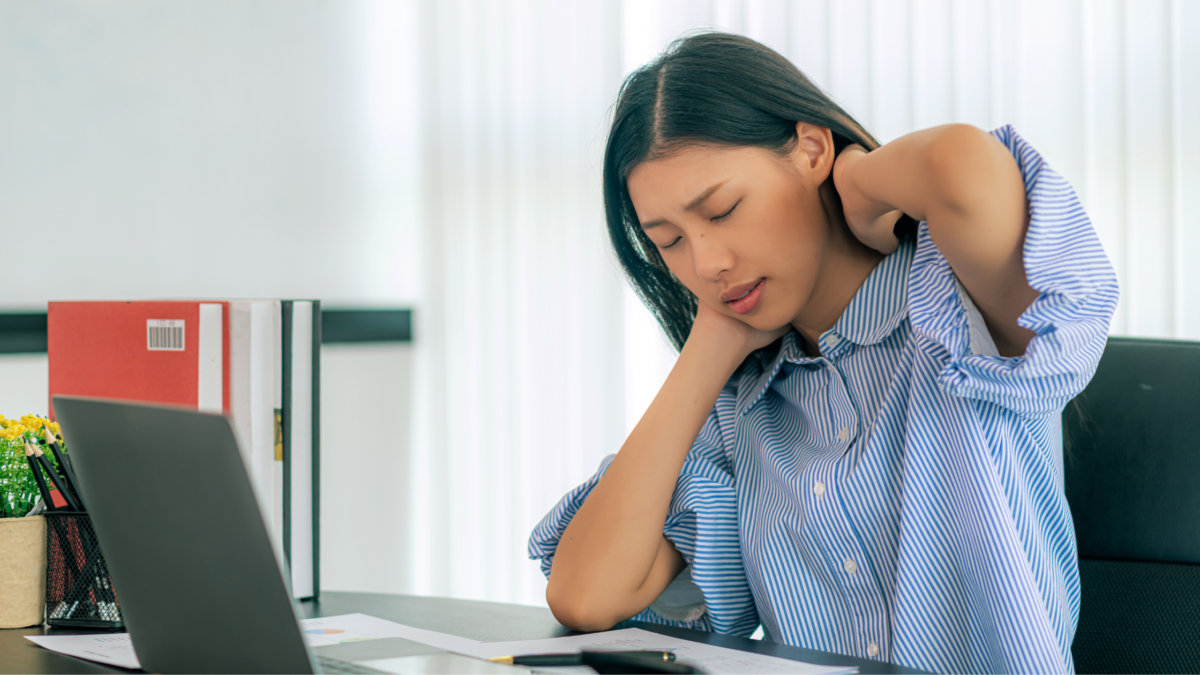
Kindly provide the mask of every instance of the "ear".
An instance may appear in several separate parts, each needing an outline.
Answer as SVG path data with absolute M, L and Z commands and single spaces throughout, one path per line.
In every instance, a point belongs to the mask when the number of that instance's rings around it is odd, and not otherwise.
M 796 123 L 797 143 L 790 155 L 792 160 L 803 176 L 810 177 L 816 185 L 822 184 L 829 176 L 836 159 L 836 153 L 830 129 L 801 121 Z

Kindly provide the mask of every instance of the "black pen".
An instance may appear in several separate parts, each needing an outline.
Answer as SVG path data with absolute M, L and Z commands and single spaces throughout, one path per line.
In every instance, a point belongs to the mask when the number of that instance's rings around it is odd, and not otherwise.
M 54 485 L 67 502 L 70 509 L 74 511 L 81 511 L 79 503 L 74 494 L 67 486 L 65 479 L 61 478 L 55 470 L 53 466 L 45 456 L 38 444 L 26 438 L 27 449 L 32 450 L 38 461 L 45 469 Z
M 59 444 L 55 436 L 49 427 L 49 420 L 43 423 L 44 438 L 46 442 L 58 463 L 61 472 L 70 489 L 74 494 L 78 503 L 80 511 L 84 511 L 85 507 L 83 503 L 78 481 L 75 476 L 73 470 Z
M 488 660 L 499 663 L 532 666 L 576 666 L 585 664 L 585 653 L 559 653 L 535 654 L 495 657 Z M 674 654 L 670 652 L 652 651 L 640 651 L 587 652 L 587 654 L 603 654 L 617 656 L 635 657 L 655 661 L 672 662 L 676 659 Z
M 611 673 L 703 673 L 704 671 L 688 664 L 674 662 L 674 655 L 669 652 L 651 652 L 645 651 L 629 652 L 590 651 L 585 650 L 581 654 L 583 664 L 602 674 Z M 660 654 L 662 659 L 656 658 Z
M 54 510 L 55 506 L 50 496 L 50 492 L 45 482 L 45 480 L 34 458 L 34 452 L 27 439 L 25 445 L 27 461 L 33 474 L 43 501 L 47 510 Z

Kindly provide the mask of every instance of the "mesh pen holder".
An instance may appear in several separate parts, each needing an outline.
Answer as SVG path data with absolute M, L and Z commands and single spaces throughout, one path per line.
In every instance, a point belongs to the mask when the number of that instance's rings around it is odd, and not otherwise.
M 51 511 L 46 513 L 47 532 L 46 623 L 51 626 L 80 627 L 99 629 L 122 629 L 124 625 L 120 615 L 119 602 L 87 512 Z

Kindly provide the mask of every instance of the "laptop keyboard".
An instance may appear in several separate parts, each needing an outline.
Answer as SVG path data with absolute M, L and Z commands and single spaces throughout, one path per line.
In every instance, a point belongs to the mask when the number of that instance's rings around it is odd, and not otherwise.
M 351 662 L 333 658 L 317 655 L 316 660 L 319 672 L 327 674 L 350 674 L 373 673 L 381 673 L 386 672 Z

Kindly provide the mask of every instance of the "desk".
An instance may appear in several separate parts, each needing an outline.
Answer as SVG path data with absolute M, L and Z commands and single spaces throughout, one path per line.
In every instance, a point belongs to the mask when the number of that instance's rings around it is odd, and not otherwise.
M 544 608 L 486 602 L 427 597 L 363 593 L 325 592 L 319 602 L 306 602 L 301 605 L 305 617 L 331 616 L 358 612 L 420 628 L 463 636 L 483 641 L 505 641 L 549 638 L 571 634 Z M 620 627 L 635 627 L 706 643 L 817 663 L 858 666 L 861 673 L 917 673 L 922 672 L 880 662 L 847 657 L 829 653 L 717 634 L 636 622 L 627 622 Z M 47 633 L 44 627 L 0 630 L 0 673 L 121 673 L 126 671 L 65 656 L 43 649 L 22 636 Z M 53 629 L 54 634 L 96 632 Z

